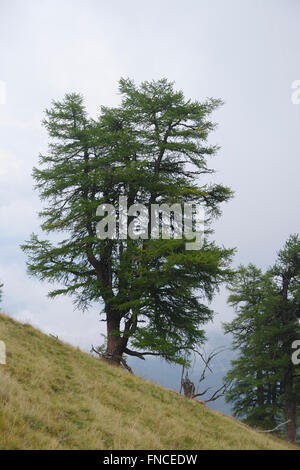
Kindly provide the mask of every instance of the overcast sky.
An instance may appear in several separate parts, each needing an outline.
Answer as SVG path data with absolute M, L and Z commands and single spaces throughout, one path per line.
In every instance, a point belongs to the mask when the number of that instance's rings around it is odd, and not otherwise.
M 292 83 L 300 78 L 300 0 L 153 0 L 149 2 L 133 0 L 0 0 L 0 82 L 6 89 L 6 100 L 0 104 L 0 279 L 5 285 L 2 309 L 17 319 L 30 322 L 47 332 L 57 334 L 60 338 L 86 349 L 101 342 L 98 308 L 84 314 L 74 311 L 70 298 L 50 300 L 46 297 L 47 286 L 27 277 L 24 256 L 18 247 L 39 225 L 36 213 L 41 207 L 37 194 L 33 193 L 32 167 L 37 164 L 38 153 L 46 150 L 47 136 L 40 124 L 44 109 L 50 105 L 52 99 L 61 99 L 66 92 L 81 92 L 85 98 L 88 111 L 96 117 L 100 105 L 112 106 L 119 102 L 118 81 L 120 77 L 131 77 L 137 82 L 165 77 L 175 82 L 177 88 L 182 89 L 187 97 L 200 100 L 206 97 L 223 98 L 225 106 L 213 115 L 219 126 L 209 140 L 222 146 L 212 165 L 217 171 L 214 180 L 229 186 L 235 191 L 235 198 L 223 207 L 223 215 L 214 226 L 216 240 L 228 247 L 237 247 L 235 264 L 253 262 L 264 268 L 270 265 L 289 234 L 300 232 L 299 184 L 300 162 L 300 105 L 291 104 Z M 220 328 L 220 322 L 231 318 L 233 313 L 226 305 L 226 295 L 223 291 L 215 300 L 214 305 L 218 313 L 214 325 L 207 326 L 209 331 Z

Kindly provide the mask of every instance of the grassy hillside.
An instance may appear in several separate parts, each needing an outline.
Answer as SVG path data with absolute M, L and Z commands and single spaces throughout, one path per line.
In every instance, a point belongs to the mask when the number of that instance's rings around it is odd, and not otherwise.
M 0 365 L 0 449 L 293 449 L 293 446 L 264 434 L 260 434 L 241 425 L 232 419 L 211 411 L 195 401 L 191 401 L 179 396 L 174 392 L 162 388 L 95 359 L 75 348 L 49 337 L 28 325 L 23 325 L 4 315 L 0 315 L 0 339 L 5 341 L 7 349 L 7 365 Z

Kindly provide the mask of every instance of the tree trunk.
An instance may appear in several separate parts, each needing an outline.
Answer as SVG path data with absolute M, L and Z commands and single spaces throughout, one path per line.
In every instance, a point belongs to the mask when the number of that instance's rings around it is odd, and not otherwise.
M 297 430 L 296 423 L 296 407 L 294 402 L 287 402 L 285 405 L 285 419 L 290 421 L 286 424 L 286 437 L 288 441 L 292 443 L 296 443 L 296 434 Z
M 264 389 L 260 382 L 260 384 L 257 387 L 257 402 L 259 407 L 263 407 L 264 405 Z M 257 371 L 257 380 L 261 382 L 262 380 L 262 373 L 259 369 L 259 371 Z
M 294 391 L 294 366 L 291 360 L 291 346 L 294 333 L 293 328 L 290 327 L 287 333 L 288 340 L 285 345 L 284 350 L 289 360 L 284 378 L 284 387 L 285 401 L 284 406 L 285 420 L 289 421 L 286 425 L 286 437 L 289 442 L 294 443 L 296 442 L 296 434 L 297 430 L 296 419 L 296 408 L 297 402 L 296 395 Z M 289 324 L 293 319 L 288 307 L 288 294 L 291 278 L 286 272 L 282 276 L 282 287 L 283 309 L 284 318 L 286 324 Z
M 111 313 L 107 315 L 107 346 L 106 350 L 105 359 L 111 364 L 120 366 L 121 362 L 122 356 L 126 347 L 127 340 L 121 337 L 120 336 L 120 319 L 118 315 Z
M 293 390 L 293 367 L 290 365 L 285 377 L 285 403 L 284 407 L 285 417 L 285 421 L 289 421 L 286 425 L 286 437 L 289 442 L 294 443 L 296 442 L 296 434 L 297 430 L 296 419 L 296 398 L 295 394 Z

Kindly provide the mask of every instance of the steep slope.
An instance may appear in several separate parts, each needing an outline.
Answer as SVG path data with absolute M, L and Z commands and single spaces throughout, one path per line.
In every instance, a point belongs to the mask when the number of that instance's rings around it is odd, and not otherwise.
M 124 372 L 44 334 L 28 325 L 19 324 L 6 315 L 0 315 L 0 339 L 6 343 L 7 355 L 7 365 L 0 365 L 0 449 L 291 449 L 296 448 L 284 442 L 242 426 L 233 419 L 211 411 L 195 401 L 191 401 L 179 396 L 175 393 Z

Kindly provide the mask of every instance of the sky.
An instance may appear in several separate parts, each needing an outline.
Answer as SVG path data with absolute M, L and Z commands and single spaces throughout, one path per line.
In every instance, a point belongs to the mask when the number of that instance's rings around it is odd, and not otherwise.
M 32 168 L 38 164 L 38 155 L 47 150 L 47 134 L 40 124 L 45 109 L 68 92 L 79 92 L 83 94 L 88 112 L 95 118 L 101 105 L 112 106 L 119 104 L 118 83 L 120 77 L 131 77 L 137 82 L 165 77 L 175 82 L 176 88 L 183 90 L 187 98 L 202 100 L 207 97 L 222 98 L 226 104 L 212 116 L 218 126 L 209 141 L 222 147 L 211 163 L 216 172 L 212 180 L 231 187 L 235 194 L 234 199 L 223 206 L 223 215 L 214 223 L 215 239 L 226 247 L 237 247 L 233 266 L 252 262 L 264 269 L 273 263 L 277 252 L 290 234 L 300 232 L 300 158 L 300 105 L 292 103 L 293 83 L 300 78 L 300 0 L 158 0 L 147 1 L 127 0 L 0 0 L 0 279 L 4 284 L 3 310 L 18 320 L 31 323 L 37 327 L 85 350 L 102 342 L 100 334 L 104 327 L 99 318 L 100 305 L 85 313 L 74 311 L 71 298 L 47 299 L 48 286 L 28 277 L 25 257 L 18 246 L 33 233 L 39 231 L 38 211 L 43 207 L 33 187 Z M 212 303 L 216 313 L 215 322 L 206 326 L 212 347 L 215 334 L 220 339 L 222 322 L 233 318 L 234 313 L 226 304 L 226 292 L 223 288 Z

